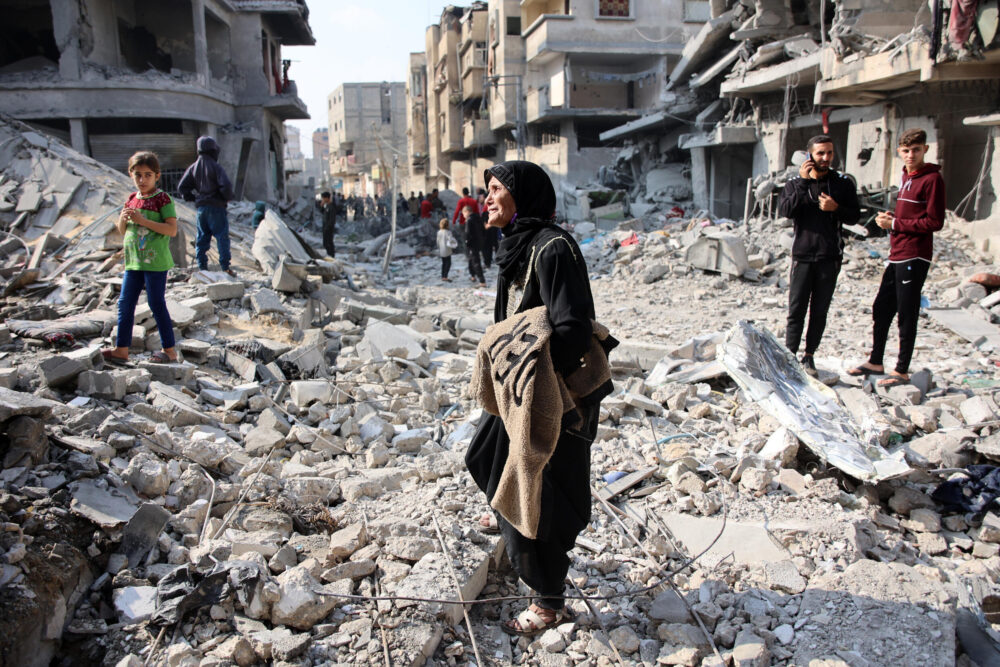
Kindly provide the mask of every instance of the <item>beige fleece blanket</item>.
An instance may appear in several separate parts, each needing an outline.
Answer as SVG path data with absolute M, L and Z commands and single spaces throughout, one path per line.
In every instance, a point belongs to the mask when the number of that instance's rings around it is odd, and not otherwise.
M 540 306 L 515 315 L 488 327 L 477 348 L 477 360 L 468 394 L 479 401 L 486 411 L 501 418 L 510 439 L 508 457 L 490 505 L 524 536 L 536 539 L 541 510 L 542 474 L 557 445 L 564 414 L 575 407 L 574 397 L 588 396 L 610 378 L 610 367 L 598 341 L 608 337 L 608 329 L 593 321 L 594 333 L 590 348 L 584 356 L 582 366 L 565 380 L 554 370 L 549 348 L 552 332 L 546 307 Z

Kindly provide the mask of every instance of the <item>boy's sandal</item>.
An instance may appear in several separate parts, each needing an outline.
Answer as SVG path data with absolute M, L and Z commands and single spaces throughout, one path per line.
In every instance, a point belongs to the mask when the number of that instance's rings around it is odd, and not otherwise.
M 120 366 L 130 366 L 132 365 L 128 357 L 121 357 L 114 354 L 114 348 L 110 348 L 108 349 L 102 349 L 101 353 L 103 361 L 111 365 Z
M 478 520 L 478 528 L 482 533 L 489 534 L 498 534 L 500 531 L 498 523 L 495 515 L 491 513 L 485 514 Z
M 909 384 L 910 380 L 898 375 L 893 374 L 877 382 L 879 387 L 884 388 L 889 388 Z
M 174 363 L 178 363 L 178 358 L 172 358 L 161 350 L 162 351 L 157 351 L 152 354 L 149 361 L 153 363 L 161 364 Z
M 533 637 L 564 622 L 569 616 L 565 608 L 554 612 L 554 616 L 550 622 L 546 622 L 535 609 L 541 609 L 533 604 L 519 614 L 513 619 L 507 621 L 501 625 L 502 630 L 508 634 L 518 636 Z
M 862 365 L 848 370 L 847 369 L 846 374 L 853 377 L 858 377 L 884 374 L 884 370 L 875 370 Z

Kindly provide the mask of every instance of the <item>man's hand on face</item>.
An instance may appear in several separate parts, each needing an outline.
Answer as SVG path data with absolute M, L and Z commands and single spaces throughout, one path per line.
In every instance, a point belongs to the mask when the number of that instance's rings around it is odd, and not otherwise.
M 825 193 L 819 193 L 819 208 L 823 211 L 830 212 L 835 211 L 840 207 L 832 197 Z
M 806 179 L 812 179 L 816 178 L 816 173 L 815 175 L 814 168 L 815 164 L 813 160 L 807 160 L 800 166 L 799 170 L 799 174 L 801 178 Z

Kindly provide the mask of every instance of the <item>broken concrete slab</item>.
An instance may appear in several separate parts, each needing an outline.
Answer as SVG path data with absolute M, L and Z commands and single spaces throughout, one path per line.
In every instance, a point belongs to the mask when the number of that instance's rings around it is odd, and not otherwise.
M 130 520 L 139 508 L 139 499 L 127 487 L 119 488 L 103 488 L 97 480 L 87 479 L 71 484 L 69 488 L 72 498 L 69 510 L 107 529 L 113 529 Z

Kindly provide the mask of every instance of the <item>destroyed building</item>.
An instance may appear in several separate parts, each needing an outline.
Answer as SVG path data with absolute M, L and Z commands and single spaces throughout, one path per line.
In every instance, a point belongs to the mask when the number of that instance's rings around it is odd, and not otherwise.
M 497 161 L 521 158 L 544 165 L 557 187 L 562 183 L 578 184 L 592 179 L 600 167 L 612 162 L 618 152 L 600 139 L 600 134 L 657 107 L 662 101 L 668 74 L 689 37 L 694 35 L 707 15 L 707 4 L 704 0 L 637 2 L 626 0 L 575 0 L 550 2 L 542 0 L 495 0 L 445 8 L 439 21 L 426 29 L 426 90 L 410 85 L 410 96 L 426 99 L 427 151 L 421 189 L 476 187 L 486 166 Z M 424 120 L 411 116 L 411 134 L 418 137 Z
M 314 45 L 305 0 L 180 0 L 168 3 L 101 0 L 19 0 L 5 5 L 8 10 L 0 33 L 0 111 L 70 143 L 75 149 L 123 171 L 129 155 L 140 148 L 157 152 L 163 169 L 163 185 L 169 190 L 196 156 L 196 138 L 204 133 L 215 136 L 221 147 L 221 162 L 233 179 L 238 196 L 274 202 L 284 199 L 284 120 L 309 118 L 280 51 L 283 45 Z
M 406 154 L 407 142 L 406 84 L 402 82 L 371 82 L 367 83 L 345 83 L 337 87 L 328 97 L 328 123 L 330 172 L 331 178 L 343 180 L 343 193 L 380 196 L 389 191 L 392 186 L 386 168 L 391 162 L 393 153 Z
M 760 1 L 730 4 L 712 3 L 711 18 L 685 47 L 680 61 L 670 70 L 667 102 L 639 119 L 601 134 L 602 140 L 629 140 L 628 160 L 640 146 L 656 145 L 657 158 L 678 148 L 690 155 L 693 205 L 717 217 L 739 220 L 756 212 L 775 210 L 770 198 L 781 188 L 761 186 L 768 175 L 782 173 L 811 136 L 825 132 L 833 138 L 840 169 L 851 175 L 863 191 L 881 197 L 882 207 L 888 206 L 886 194 L 898 181 L 902 165 L 895 151 L 898 134 L 913 126 L 928 130 L 929 160 L 940 164 L 948 190 L 948 206 L 969 220 L 985 219 L 1000 213 L 996 192 L 1000 186 L 1000 162 L 994 158 L 1000 137 L 997 114 L 1000 91 L 1000 46 L 996 39 L 996 18 L 987 13 L 980 24 L 982 34 L 970 37 L 975 56 L 958 58 L 954 48 L 946 48 L 948 16 L 937 4 L 939 33 L 929 4 L 922 2 L 809 2 L 787 5 Z M 980 230 L 984 238 L 1000 231 Z

